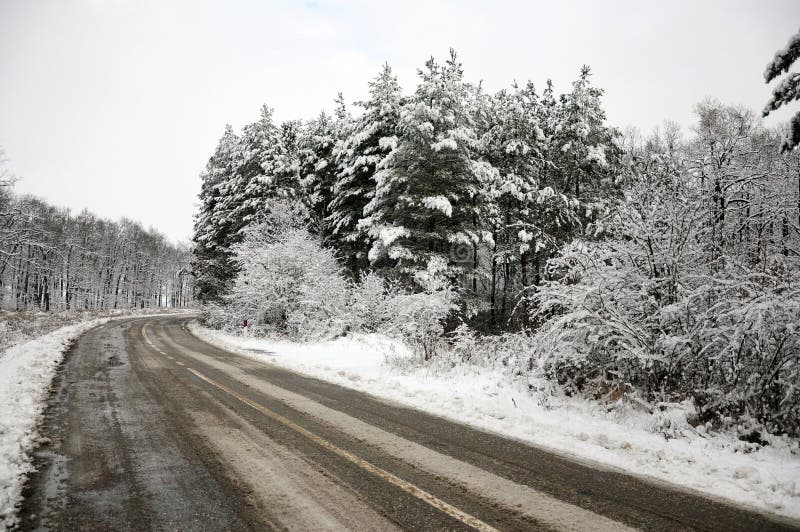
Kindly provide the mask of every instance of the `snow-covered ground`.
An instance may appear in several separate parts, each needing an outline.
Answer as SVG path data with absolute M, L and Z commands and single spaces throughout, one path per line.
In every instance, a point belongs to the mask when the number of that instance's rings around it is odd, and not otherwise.
M 745 505 L 800 519 L 800 452 L 797 441 L 769 437 L 770 445 L 761 447 L 741 441 L 733 435 L 707 433 L 702 427 L 695 429 L 685 421 L 688 409 L 677 405 L 655 415 L 630 407 L 610 408 L 595 401 L 564 397 L 545 397 L 528 391 L 528 382 L 511 377 L 507 371 L 467 365 L 448 370 L 429 368 L 409 363 L 412 355 L 403 345 L 378 335 L 359 335 L 334 341 L 305 344 L 235 336 L 192 324 L 192 332 L 208 341 L 266 363 L 278 365 L 477 427 L 529 442 L 555 451 L 728 499 Z
M 71 342 L 85 331 L 108 321 L 111 318 L 100 318 L 64 327 L 50 333 L 11 347 L 0 356 L 0 525 L 10 526 L 13 522 L 16 504 L 20 498 L 22 486 L 26 475 L 31 471 L 30 452 L 35 446 L 39 438 L 37 427 L 54 373 Z

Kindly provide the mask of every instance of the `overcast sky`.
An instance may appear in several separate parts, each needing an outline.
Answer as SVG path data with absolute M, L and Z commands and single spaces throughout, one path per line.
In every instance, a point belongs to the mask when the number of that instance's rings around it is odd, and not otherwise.
M 275 108 L 278 120 L 310 117 L 324 108 L 331 110 L 336 93 L 342 90 L 348 102 L 360 99 L 383 62 L 391 64 L 407 92 L 413 89 L 417 70 L 431 54 L 443 60 L 450 46 L 458 51 L 470 81 L 482 80 L 490 91 L 530 78 L 540 86 L 550 77 L 564 91 L 584 63 L 593 67 L 595 83 L 604 88 L 609 123 L 622 127 L 631 123 L 647 131 L 667 117 L 688 126 L 692 120 L 692 105 L 707 95 L 760 109 L 770 95 L 761 75 L 767 62 L 800 26 L 800 0 L 708 1 L 648 1 L 452 2 L 422 1 L 286 2 L 248 1 L 0 0 L 0 144 L 5 148 L 10 168 L 22 178 L 16 188 L 78 211 L 85 207 L 106 218 L 129 217 L 155 227 L 177 241 L 189 239 L 200 184 L 198 175 L 228 122 L 237 128 L 255 119 L 263 101 Z

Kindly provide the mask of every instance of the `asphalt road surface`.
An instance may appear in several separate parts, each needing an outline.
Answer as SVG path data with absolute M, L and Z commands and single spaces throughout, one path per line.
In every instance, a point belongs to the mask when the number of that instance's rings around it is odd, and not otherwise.
M 736 507 L 691 493 L 572 459 L 239 356 L 202 342 L 187 330 L 188 316 L 116 320 L 84 334 L 69 352 L 61 369 L 45 417 L 43 433 L 52 440 L 35 453 L 39 471 L 28 480 L 21 529 L 88 530 L 225 530 L 276 529 L 311 530 L 472 530 L 594 530 L 763 530 L 798 529 L 798 523 Z

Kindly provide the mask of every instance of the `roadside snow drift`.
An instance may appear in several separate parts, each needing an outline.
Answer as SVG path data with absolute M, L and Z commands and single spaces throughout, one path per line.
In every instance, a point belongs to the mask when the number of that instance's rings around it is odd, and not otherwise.
M 10 527 L 15 519 L 15 506 L 21 497 L 21 490 L 26 476 L 32 469 L 30 454 L 38 440 L 37 425 L 44 409 L 49 387 L 56 369 L 72 341 L 87 330 L 109 321 L 109 318 L 102 318 L 64 327 L 45 335 L 9 348 L 0 357 L 0 524 Z
M 654 415 L 631 408 L 610 408 L 595 401 L 529 392 L 527 381 L 511 377 L 506 370 L 464 365 L 451 369 L 422 367 L 412 362 L 413 355 L 404 345 L 378 335 L 358 335 L 333 341 L 305 344 L 234 336 L 192 324 L 192 331 L 204 340 L 264 362 L 277 365 L 480 428 L 518 439 L 565 454 L 668 482 L 773 513 L 800 519 L 800 454 L 797 441 L 769 436 L 769 446 L 762 447 L 739 440 L 732 435 L 711 434 L 686 422 L 687 409 L 678 404 Z
M 39 436 L 37 430 L 55 372 L 65 353 L 75 339 L 88 330 L 112 320 L 126 318 L 168 316 L 187 314 L 192 311 L 178 311 L 147 314 L 148 310 L 121 313 L 117 315 L 93 319 L 66 326 L 11 347 L 0 353 L 0 528 L 13 526 L 16 516 L 16 504 L 21 500 L 21 491 L 27 474 L 32 471 L 31 452 L 38 442 Z

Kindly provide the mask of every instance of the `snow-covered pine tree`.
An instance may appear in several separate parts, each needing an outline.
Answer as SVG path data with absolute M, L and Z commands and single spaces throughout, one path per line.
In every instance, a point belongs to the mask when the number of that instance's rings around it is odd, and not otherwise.
M 555 100 L 550 84 L 543 95 L 542 116 L 541 124 L 545 134 L 545 158 L 547 163 L 543 170 L 539 193 L 547 197 L 552 216 L 544 251 L 551 256 L 559 245 L 572 239 L 579 232 L 592 229 L 594 233 L 599 233 L 598 220 L 607 213 L 610 202 L 619 197 L 622 153 L 617 145 L 618 131 L 605 125 L 605 114 L 600 99 L 604 91 L 590 84 L 590 68 L 584 66 L 578 79 L 573 84 L 572 90 Z
M 591 72 L 588 66 L 583 66 L 579 78 L 573 83 L 572 92 L 561 95 L 559 118 L 554 137 L 556 143 L 553 147 L 559 151 L 553 151 L 555 164 L 559 169 L 561 190 L 579 199 L 584 199 L 587 207 L 589 199 L 608 188 L 616 174 L 614 165 L 619 156 L 614 140 L 617 135 L 616 130 L 605 126 L 605 112 L 601 105 L 602 89 L 592 86 L 590 80 Z
M 228 284 L 237 273 L 230 260 L 231 256 L 229 252 L 233 222 L 233 202 L 230 194 L 233 189 L 232 185 L 238 171 L 238 163 L 239 139 L 231 126 L 227 125 L 214 153 L 207 163 L 205 171 L 201 175 L 200 210 L 195 219 L 193 241 L 195 245 L 192 266 L 196 282 L 197 296 L 200 301 L 216 301 L 225 293 Z
M 493 207 L 484 221 L 494 240 L 489 296 L 492 325 L 506 322 L 510 311 L 516 306 L 513 299 L 521 287 L 519 275 L 521 263 L 527 268 L 528 254 L 538 251 L 537 244 L 548 237 L 545 227 L 545 207 L 552 196 L 539 194 L 539 177 L 545 164 L 542 151 L 544 134 L 539 124 L 541 103 L 533 85 L 529 83 L 522 88 L 515 84 L 511 90 L 502 90 L 488 101 L 488 128 L 483 137 L 484 155 L 497 172 L 489 187 Z M 498 293 L 500 280 L 503 289 Z
M 368 237 L 357 225 L 364 216 L 364 209 L 374 195 L 375 185 L 374 176 L 377 166 L 397 145 L 396 131 L 402 102 L 401 88 L 389 65 L 385 64 L 380 74 L 369 83 L 370 99 L 355 104 L 364 109 L 364 113 L 354 120 L 334 149 L 335 158 L 340 169 L 332 190 L 332 199 L 329 207 L 330 213 L 326 221 L 340 255 L 346 262 L 353 276 L 368 266 L 367 254 L 369 249 Z
M 290 120 L 281 124 L 280 129 L 280 139 L 279 148 L 277 151 L 273 170 L 279 182 L 283 182 L 299 191 L 300 169 L 299 143 L 303 127 L 301 120 Z
M 234 187 L 233 217 L 240 226 L 235 230 L 239 233 L 262 216 L 267 209 L 270 201 L 276 198 L 284 199 L 293 196 L 296 185 L 294 180 L 278 173 L 278 158 L 283 149 L 280 129 L 273 121 L 273 110 L 263 104 L 259 120 L 244 127 L 240 142 L 241 160 Z M 241 241 L 241 234 L 235 241 Z
M 463 70 L 452 49 L 449 58 L 443 66 L 431 58 L 419 73 L 421 80 L 414 94 L 402 109 L 398 126 L 399 140 L 397 147 L 381 162 L 375 175 L 376 185 L 375 195 L 365 209 L 366 217 L 359 222 L 359 227 L 367 230 L 372 242 L 368 257 L 373 265 L 382 264 L 396 265 L 401 272 L 408 274 L 422 270 L 430 271 L 429 265 L 438 265 L 451 275 L 472 268 L 472 253 L 452 253 L 460 246 L 470 251 L 481 241 L 481 233 L 478 224 L 481 207 L 478 203 L 481 173 L 486 167 L 474 158 L 477 139 L 470 110 L 466 104 L 470 86 L 463 80 Z
M 780 75 L 788 71 L 791 66 L 800 56 L 800 31 L 791 37 L 785 47 L 777 52 L 766 68 L 764 74 L 765 82 L 769 83 Z M 773 93 L 763 112 L 764 117 L 784 105 L 800 98 L 800 73 L 790 73 L 773 89 Z M 789 125 L 780 148 L 782 152 L 791 150 L 800 144 L 800 111 L 790 121 Z
M 329 206 L 333 196 L 333 189 L 336 178 L 337 170 L 334 154 L 334 147 L 337 141 L 339 127 L 345 127 L 347 116 L 342 106 L 337 113 L 342 116 L 341 121 L 333 118 L 322 111 L 317 118 L 309 121 L 305 124 L 298 139 L 298 150 L 300 178 L 300 186 L 303 193 L 303 200 L 313 217 L 315 229 L 323 232 L 327 238 L 325 220 L 330 213 Z

